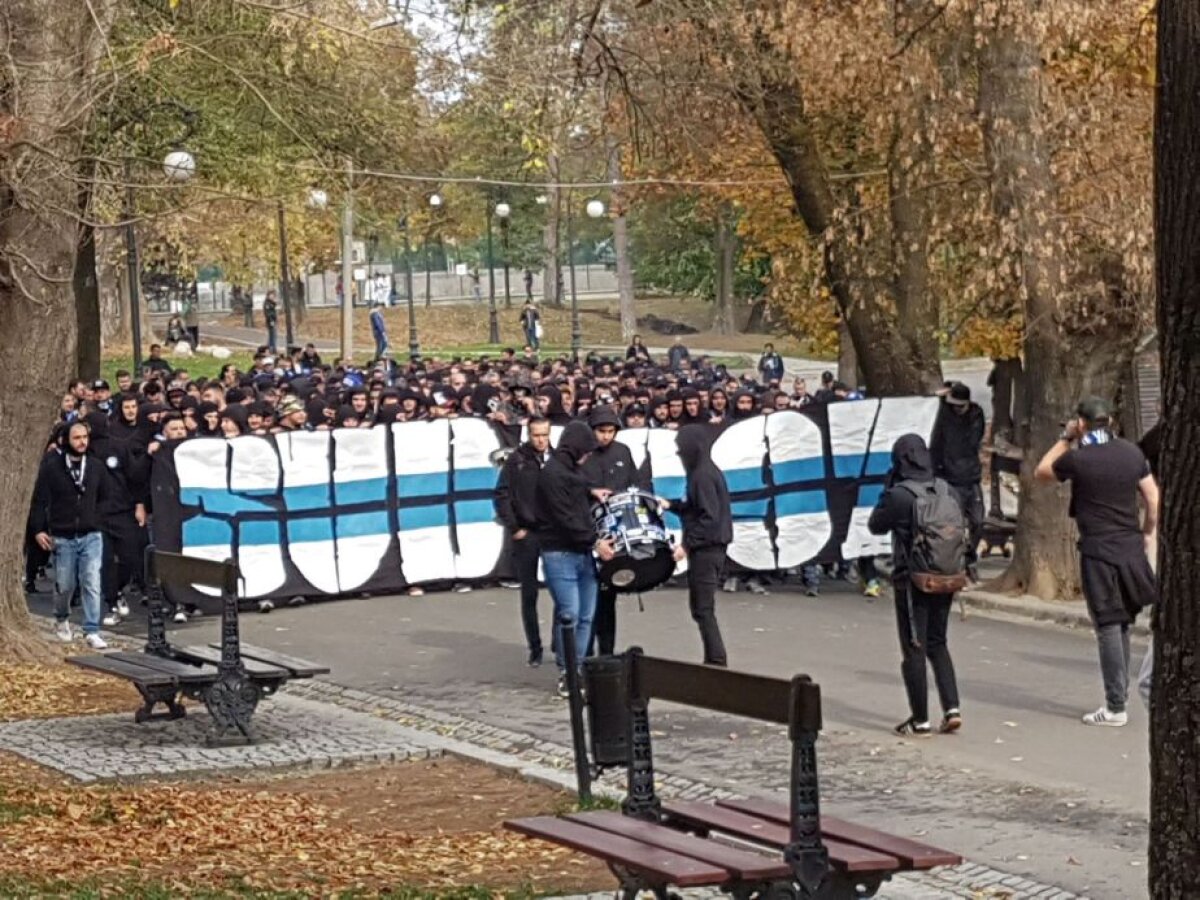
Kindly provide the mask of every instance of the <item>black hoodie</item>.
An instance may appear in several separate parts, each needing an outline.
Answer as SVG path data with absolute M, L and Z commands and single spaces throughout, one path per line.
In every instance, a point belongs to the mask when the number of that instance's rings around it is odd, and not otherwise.
M 680 429 L 676 438 L 677 450 L 687 476 L 686 499 L 671 505 L 680 515 L 683 525 L 683 546 L 688 552 L 712 546 L 726 546 L 733 541 L 732 519 L 729 493 L 723 474 L 712 461 L 710 452 L 715 430 L 703 425 L 689 425 Z
M 537 486 L 544 460 L 528 441 L 516 448 L 505 461 L 496 486 L 494 502 L 497 517 L 512 533 L 519 530 L 536 531 L 538 524 Z
M 564 426 L 573 421 L 570 415 L 564 410 L 561 393 L 558 388 L 551 385 L 544 385 L 537 390 L 537 396 L 544 396 L 549 398 L 549 406 L 544 416 L 554 425 L 560 425 Z
M 591 488 L 605 488 L 614 492 L 623 492 L 637 486 L 649 490 L 648 479 L 642 477 L 635 466 L 632 454 L 628 446 L 614 439 L 608 446 L 598 446 L 585 463 L 584 472 Z M 610 407 L 602 406 L 592 412 L 589 422 L 592 430 L 606 424 L 620 429 L 620 420 Z
M 591 511 L 592 500 L 587 479 L 582 470 L 581 459 L 596 449 L 597 443 L 591 429 L 584 422 L 573 421 L 565 427 L 557 446 L 539 474 L 536 493 L 539 541 L 543 551 L 590 552 L 596 538 Z
M 935 479 L 932 458 L 923 438 L 915 434 L 906 434 L 897 439 L 892 449 L 892 468 L 888 476 L 887 486 L 868 522 L 869 531 L 876 535 L 892 534 L 893 584 L 907 583 L 909 571 L 908 559 L 912 542 L 912 522 L 915 494 L 898 486 L 904 481 L 931 482 Z
M 936 474 L 951 484 L 965 486 L 979 483 L 982 476 L 980 450 L 986 428 L 985 414 L 978 404 L 970 403 L 964 413 L 957 413 L 949 402 L 942 400 L 933 433 L 930 450 Z

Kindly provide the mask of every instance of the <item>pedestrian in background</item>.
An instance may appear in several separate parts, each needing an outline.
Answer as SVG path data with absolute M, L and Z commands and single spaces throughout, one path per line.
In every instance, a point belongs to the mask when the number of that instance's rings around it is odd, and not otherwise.
M 277 323 L 278 311 L 275 290 L 268 290 L 264 301 L 263 310 L 267 333 L 267 347 L 272 354 L 277 353 Z
M 982 468 L 980 453 L 986 427 L 985 415 L 981 407 L 972 401 L 969 386 L 960 382 L 953 382 L 950 387 L 939 392 L 942 399 L 932 435 L 930 450 L 933 459 L 935 475 L 948 483 L 958 500 L 969 525 L 968 572 L 973 582 L 978 582 L 977 554 L 984 517 L 984 508 L 981 484 Z

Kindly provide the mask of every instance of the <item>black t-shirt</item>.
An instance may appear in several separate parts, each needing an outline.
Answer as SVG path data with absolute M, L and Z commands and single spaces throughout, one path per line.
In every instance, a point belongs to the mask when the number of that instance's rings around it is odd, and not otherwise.
M 1114 562 L 1129 555 L 1144 552 L 1138 502 L 1140 481 L 1151 473 L 1146 457 L 1134 443 L 1113 437 L 1107 443 L 1073 448 L 1054 462 L 1053 469 L 1059 481 L 1070 481 L 1072 486 L 1070 514 L 1076 521 L 1080 534 L 1079 550 L 1085 555 L 1108 559 Z

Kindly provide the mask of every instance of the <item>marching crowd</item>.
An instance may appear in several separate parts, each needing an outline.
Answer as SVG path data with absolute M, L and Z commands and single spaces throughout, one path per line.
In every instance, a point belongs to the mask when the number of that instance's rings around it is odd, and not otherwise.
M 724 665 L 727 659 L 715 613 L 716 588 L 766 590 L 763 582 L 797 576 L 814 597 L 822 577 L 850 578 L 849 564 L 764 575 L 737 571 L 725 558 L 732 531 L 727 487 L 707 451 L 723 426 L 755 416 L 786 414 L 813 404 L 851 402 L 864 395 L 826 372 L 812 389 L 801 376 L 786 382 L 783 360 L 767 343 L 754 376 L 734 373 L 704 355 L 694 357 L 680 338 L 657 360 L 637 335 L 621 358 L 590 353 L 585 360 L 540 359 L 533 344 L 489 358 L 414 361 L 402 366 L 384 357 L 363 368 L 323 359 L 312 344 L 278 357 L 262 346 L 247 373 L 227 364 L 215 378 L 193 378 L 185 368 L 172 368 L 155 344 L 140 373 L 117 371 L 114 383 L 74 381 L 62 399 L 58 420 L 39 474 L 27 528 L 26 587 L 30 590 L 54 553 L 57 634 L 71 641 L 70 601 L 79 593 L 85 639 L 96 650 L 106 646 L 99 628 L 117 623 L 142 588 L 142 558 L 152 524 L 150 477 L 156 453 L 166 444 L 200 436 L 228 438 L 467 416 L 483 418 L 510 432 L 515 450 L 503 465 L 496 497 L 497 518 L 509 529 L 530 665 L 540 665 L 543 653 L 537 615 L 539 560 L 556 608 L 577 620 L 578 653 L 614 651 L 617 597 L 612 587 L 597 583 L 594 558 L 610 558 L 614 547 L 597 538 L 589 507 L 611 493 L 646 486 L 616 434 L 622 427 L 677 429 L 680 456 L 687 474 L 687 496 L 670 501 L 685 525 L 678 556 L 688 555 L 689 608 L 700 632 L 706 664 Z M 980 454 L 986 418 L 965 384 L 947 383 L 930 445 L 910 434 L 893 448 L 893 474 L 869 525 L 875 533 L 894 535 L 892 578 L 911 713 L 899 730 L 919 734 L 929 732 L 925 682 L 926 663 L 932 664 L 948 731 L 959 727 L 958 697 L 945 636 L 953 590 L 917 590 L 909 575 L 914 512 L 932 484 L 953 498 L 964 532 L 964 576 L 972 579 L 983 514 Z M 1128 619 L 1117 608 L 1100 643 L 1110 712 L 1124 714 L 1117 661 L 1128 670 Z M 864 593 L 873 598 L 880 590 L 873 557 L 854 562 Z M 1053 464 L 1053 476 L 1065 481 L 1084 477 L 1073 456 Z M 1103 426 L 1081 417 L 1077 436 L 1108 445 Z M 1096 590 L 1121 590 L 1112 572 L 1092 572 Z M 565 426 L 555 449 L 549 449 L 550 426 Z M 560 672 L 564 663 L 557 640 L 554 649 Z M 1126 453 L 1126 469 L 1138 461 Z

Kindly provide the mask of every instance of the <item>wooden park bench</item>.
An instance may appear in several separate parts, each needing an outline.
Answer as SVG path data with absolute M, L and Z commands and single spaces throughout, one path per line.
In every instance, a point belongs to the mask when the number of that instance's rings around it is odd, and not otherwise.
M 177 719 L 186 715 L 181 700 L 184 696 L 204 703 L 214 723 L 207 739 L 210 746 L 253 743 L 251 720 L 261 698 L 273 694 L 287 681 L 329 673 L 329 667 L 240 643 L 237 600 L 240 572 L 231 559 L 222 563 L 149 549 L 146 553 L 146 576 L 148 611 L 148 641 L 140 652 L 112 652 L 67 658 L 68 663 L 131 681 L 142 696 L 143 704 L 134 714 L 138 724 L 157 719 Z M 221 590 L 221 641 L 203 646 L 175 647 L 166 639 L 167 588 L 209 587 Z M 166 707 L 166 712 L 154 712 L 159 703 Z
M 662 900 L 671 896 L 670 888 L 716 887 L 737 898 L 818 898 L 830 900 L 871 897 L 893 873 L 960 864 L 959 855 L 869 827 L 854 824 L 820 813 L 816 742 L 822 724 L 819 687 L 804 675 L 785 680 L 651 657 L 635 647 L 623 655 L 586 660 L 583 695 L 569 671 L 577 772 L 584 793 L 592 771 L 582 733 L 583 703 L 587 708 L 592 756 L 597 769 L 623 764 L 627 772 L 627 792 L 619 813 L 605 810 L 508 820 L 505 827 L 528 836 L 562 845 L 602 860 L 618 878 L 624 900 L 633 900 L 646 889 Z M 792 750 L 788 802 L 760 799 L 706 802 L 660 801 L 655 789 L 648 705 L 651 698 L 786 725 Z M 573 648 L 572 637 L 563 636 L 564 646 Z

